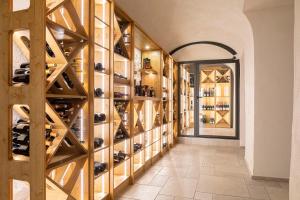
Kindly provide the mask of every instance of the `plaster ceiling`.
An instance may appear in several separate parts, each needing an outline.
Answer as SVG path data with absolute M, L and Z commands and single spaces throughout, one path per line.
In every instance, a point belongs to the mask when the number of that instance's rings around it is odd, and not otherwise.
M 239 55 L 243 53 L 244 43 L 249 39 L 249 23 L 243 12 L 244 3 L 243 0 L 159 0 L 116 0 L 117 5 L 139 24 L 145 32 L 149 35 L 166 51 L 170 51 L 179 46 L 188 43 L 198 41 L 210 41 L 219 42 L 229 46 L 236 50 Z M 186 60 L 205 57 L 206 56 L 199 51 L 185 50 L 186 56 L 182 53 L 177 54 L 173 57 L 177 60 Z M 206 54 L 207 58 L 211 57 L 212 48 Z
M 270 7 L 276 7 L 290 5 L 294 4 L 294 0 L 245 0 L 245 9 L 246 11 L 253 10 L 257 10 Z

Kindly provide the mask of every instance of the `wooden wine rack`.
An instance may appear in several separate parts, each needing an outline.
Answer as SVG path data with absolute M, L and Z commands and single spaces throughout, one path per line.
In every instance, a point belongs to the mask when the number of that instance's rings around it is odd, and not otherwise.
M 201 114 L 204 116 L 212 116 L 215 121 L 213 124 L 205 123 L 200 124 L 205 128 L 232 128 L 232 114 L 233 110 L 232 99 L 232 70 L 228 66 L 224 65 L 224 66 L 220 65 L 220 66 L 216 65 L 216 66 L 203 67 L 201 70 L 200 81 L 201 79 L 201 86 L 200 90 L 202 91 L 209 88 L 214 88 L 214 95 L 206 97 L 202 95 L 201 100 L 201 105 L 213 105 L 215 109 L 211 110 L 201 110 Z M 220 103 L 228 105 L 229 107 L 225 109 L 218 109 L 217 107 Z
M 1 199 L 13 199 L 15 182 L 24 182 L 29 191 L 24 191 L 23 195 L 27 194 L 30 199 L 43 199 L 60 198 L 77 199 L 81 196 L 87 196 L 83 191 L 77 190 L 81 173 L 88 173 L 87 162 L 88 139 L 77 137 L 71 128 L 86 102 L 87 96 L 83 81 L 78 79 L 78 74 L 84 74 L 84 70 L 87 66 L 77 73 L 76 65 L 80 64 L 85 65 L 84 60 L 79 54 L 87 43 L 88 38 L 78 13 L 78 4 L 68 0 L 51 2 L 47 1 L 36 1 L 32 0 L 28 9 L 16 11 L 12 10 L 16 3 L 8 0 L 1 8 L 1 45 L 7 48 L 1 48 L 1 63 L 3 67 L 1 82 L 1 90 L 5 98 L 1 98 L 1 104 L 5 109 L 6 114 L 2 122 L 3 128 L 1 135 L 2 147 L 1 154 L 2 182 L 0 194 Z M 29 156 L 18 155 L 12 152 L 12 129 L 14 116 L 29 121 L 30 125 Z M 30 80 L 28 84 L 12 84 L 13 70 L 17 57 L 15 48 L 19 53 L 30 65 Z M 72 111 L 67 120 L 62 118 L 53 106 L 53 101 L 63 101 L 72 106 Z M 45 149 L 45 135 L 45 124 L 49 125 L 57 135 L 47 149 Z M 44 64 L 55 67 L 46 78 Z M 44 51 L 46 45 L 48 51 Z M 86 115 L 82 114 L 81 119 Z
M 116 7 L 113 0 L 28 0 L 31 6 L 15 10 L 19 6 L 12 0 L 0 4 L 0 63 L 2 67 L 0 82 L 0 103 L 4 114 L 1 118 L 0 147 L 0 199 L 13 199 L 15 194 L 15 185 L 22 186 L 21 195 L 26 195 L 32 200 L 70 199 L 74 200 L 99 199 L 115 199 L 117 193 L 131 183 L 174 145 L 175 134 L 173 128 L 173 59 L 154 42 L 122 11 Z M 145 75 L 142 82 L 154 87 L 156 97 L 135 96 L 134 82 L 135 78 L 135 48 L 142 50 L 140 59 L 151 58 L 156 78 Z M 16 117 L 29 120 L 30 125 L 29 156 L 16 155 L 12 150 L 12 129 Z M 13 71 L 23 62 L 30 62 L 30 80 L 28 84 L 13 84 Z M 45 148 L 45 126 L 51 126 L 56 135 L 49 147 Z M 57 108 L 58 101 L 67 104 L 72 108 L 66 118 Z M 100 174 L 94 175 L 94 162 L 107 163 L 106 169 Z M 120 127 L 128 133 L 128 138 L 120 141 L 115 140 L 116 132 Z M 114 153 L 120 151 L 127 153 L 126 158 L 118 164 L 114 162 Z M 95 124 L 93 115 L 97 113 L 103 113 L 107 118 L 103 121 Z M 95 148 L 94 142 L 98 138 L 103 138 L 103 146 Z M 124 103 L 124 113 L 120 113 L 116 106 L 117 102 Z M 95 88 L 101 88 L 104 92 L 102 96 L 95 96 Z M 100 72 L 94 69 L 99 62 L 105 69 Z M 142 149 L 134 151 L 135 143 L 142 144 Z M 129 94 L 125 97 L 117 97 L 115 92 Z M 161 83 L 165 83 L 164 89 L 168 95 L 164 98 Z M 128 78 L 116 77 L 115 73 L 120 74 Z M 45 73 L 45 62 L 49 68 Z M 151 49 L 145 49 L 145 45 L 149 45 Z M 166 74 L 163 78 L 163 69 Z
M 44 118 L 45 108 L 46 92 L 44 84 L 45 82 L 45 69 L 36 67 L 31 70 L 31 79 L 30 83 L 24 87 L 16 87 L 12 86 L 11 81 L 12 61 L 11 57 L 12 47 L 12 37 L 11 32 L 20 29 L 26 29 L 30 31 L 31 37 L 35 39 L 35 43 L 31 45 L 29 61 L 34 66 L 44 65 L 45 61 L 45 51 L 39 51 L 45 48 L 45 27 L 46 25 L 44 20 L 45 14 L 44 1 L 33 0 L 29 9 L 22 11 L 12 12 L 12 1 L 1 2 L 0 12 L 1 16 L 0 23 L 0 42 L 1 46 L 0 50 L 1 76 L 0 92 L 1 96 L 0 101 L 3 114 L 0 121 L 1 128 L 0 137 L 1 144 L 0 147 L 1 157 L 0 161 L 1 175 L 1 180 L 0 199 L 12 199 L 13 179 L 23 180 L 30 184 L 30 195 L 31 199 L 45 199 L 45 182 L 40 180 L 45 180 L 45 176 L 46 162 L 39 162 L 47 159 L 46 156 L 44 143 L 45 137 L 40 133 L 44 132 L 45 116 Z M 31 130 L 31 134 L 36 135 L 31 140 L 30 146 L 31 150 L 31 156 L 29 161 L 12 160 L 11 144 L 11 138 L 7 131 L 11 129 L 12 124 L 11 119 L 11 107 L 16 104 L 25 104 L 31 107 L 31 127 L 35 127 Z M 33 174 L 36 176 L 29 176 Z M 34 96 L 37 98 L 32 98 Z

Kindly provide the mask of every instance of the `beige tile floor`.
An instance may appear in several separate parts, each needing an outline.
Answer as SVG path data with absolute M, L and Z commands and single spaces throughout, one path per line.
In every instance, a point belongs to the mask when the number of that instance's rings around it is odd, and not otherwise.
M 122 200 L 288 200 L 288 183 L 271 181 L 253 180 L 249 177 L 244 158 L 244 151 L 236 147 L 218 147 L 181 144 L 178 144 L 168 153 L 163 157 L 142 176 L 138 179 L 134 185 L 128 187 L 117 199 Z

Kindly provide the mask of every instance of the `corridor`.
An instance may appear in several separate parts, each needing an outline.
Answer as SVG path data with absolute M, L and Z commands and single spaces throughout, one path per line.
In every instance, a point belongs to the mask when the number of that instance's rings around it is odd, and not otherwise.
M 177 144 L 167 155 L 163 157 L 147 171 L 143 176 L 138 179 L 134 185 L 129 187 L 126 192 L 120 195 L 119 200 L 192 200 L 190 199 L 199 200 L 288 200 L 288 183 L 283 182 L 252 180 L 249 176 L 244 159 L 244 152 L 241 148 L 235 147 L 218 147 L 194 145 Z

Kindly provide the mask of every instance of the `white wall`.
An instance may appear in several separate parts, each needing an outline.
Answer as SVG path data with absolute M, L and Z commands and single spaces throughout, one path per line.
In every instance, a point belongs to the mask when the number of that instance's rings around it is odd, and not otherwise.
M 299 192 L 300 184 L 300 0 L 295 0 L 295 16 L 294 47 L 294 62 L 295 60 L 294 69 L 294 106 L 293 127 L 292 150 L 291 172 L 290 175 L 290 200 L 300 200 L 300 190 Z
M 240 129 L 240 146 L 243 147 L 245 146 L 245 77 L 245 71 L 244 73 L 245 63 L 244 57 L 243 55 L 240 59 L 240 109 L 239 107 L 240 117 L 239 121 Z
M 248 104 L 251 92 L 247 91 L 245 104 L 248 106 L 254 106 L 254 135 L 246 134 L 246 159 L 251 173 L 255 176 L 285 178 L 289 178 L 291 138 L 292 122 L 293 84 L 293 6 L 284 6 L 251 11 L 247 11 L 247 15 L 252 26 L 254 41 L 254 71 L 250 69 L 244 74 L 254 73 L 254 88 L 251 88 L 251 80 L 246 81 L 246 91 L 255 89 L 253 94 L 254 100 L 254 104 Z M 246 112 L 246 129 L 250 128 L 247 123 L 252 123 L 248 117 L 248 113 Z
M 254 65 L 254 43 L 253 34 L 251 39 L 250 37 L 249 40 L 251 40 L 245 48 L 243 59 L 244 61 L 244 78 L 245 86 L 244 84 L 245 92 L 245 133 L 244 131 L 245 137 L 245 159 L 251 175 L 253 175 L 254 157 L 254 110 L 255 104 L 254 99 L 255 95 L 254 90 L 255 92 L 254 76 L 255 72 Z

